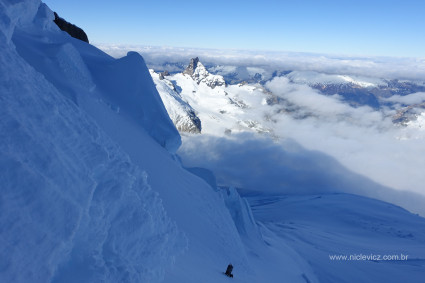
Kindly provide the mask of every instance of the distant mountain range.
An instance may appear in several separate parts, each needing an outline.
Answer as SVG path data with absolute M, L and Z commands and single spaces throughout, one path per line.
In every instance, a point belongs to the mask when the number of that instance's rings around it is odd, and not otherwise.
M 311 71 L 300 71 L 278 70 L 271 72 L 258 67 L 241 67 L 217 65 L 205 66 L 197 57 L 191 59 L 185 69 L 183 63 L 164 63 L 162 69 L 150 70 L 152 76 L 169 114 L 180 132 L 198 133 L 203 132 L 219 134 L 244 131 L 246 130 L 260 132 L 273 133 L 272 117 L 275 111 L 293 114 L 294 118 L 301 119 L 316 114 L 311 111 L 300 116 L 298 111 L 302 106 L 293 105 L 280 96 L 272 92 L 266 85 L 276 78 L 284 78 L 292 85 L 308 87 L 309 91 L 313 90 L 324 96 L 337 96 L 339 100 L 354 108 L 365 106 L 377 111 L 385 110 L 386 115 L 391 115 L 392 123 L 407 126 L 413 124 L 421 126 L 421 113 L 425 111 L 425 102 L 402 98 L 414 94 L 425 93 L 425 82 L 417 81 L 364 77 L 341 74 L 329 74 Z M 167 67 L 175 70 L 169 72 Z M 264 105 L 276 107 L 268 108 Z

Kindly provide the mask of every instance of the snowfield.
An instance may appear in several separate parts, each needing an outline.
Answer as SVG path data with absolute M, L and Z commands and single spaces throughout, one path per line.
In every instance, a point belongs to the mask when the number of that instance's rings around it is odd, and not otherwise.
M 232 124 L 231 131 L 269 131 L 254 119 L 259 113 L 241 111 L 264 103 L 264 89 L 247 85 L 233 86 L 243 98 L 226 94 L 219 75 L 210 76 L 206 71 L 198 72 L 199 84 L 190 75 L 178 74 L 174 77 L 185 85 L 180 90 L 148 69 L 142 57 L 134 51 L 119 59 L 113 58 L 91 45 L 70 37 L 53 23 L 53 12 L 39 0 L 0 0 L 0 282 L 165 282 L 169 283 L 266 282 L 397 282 L 401 280 L 420 283 L 425 274 L 425 219 L 392 204 L 344 193 L 307 193 L 300 195 L 264 190 L 269 180 L 257 178 L 255 190 L 245 190 L 231 186 L 226 174 L 215 175 L 206 167 L 186 166 L 178 154 L 182 139 L 175 126 L 199 132 L 226 132 Z M 330 259 L 329 255 L 359 254 L 408 254 L 408 260 L 339 262 Z M 295 157 L 295 163 L 291 185 L 302 183 L 305 171 Z M 246 158 L 222 167 L 225 173 L 226 169 L 251 165 Z M 233 280 L 223 275 L 229 262 L 234 265 Z M 213 93 L 206 82 L 211 78 L 216 86 Z M 200 158 L 210 148 L 198 148 Z M 175 112 L 167 113 L 166 107 L 175 107 Z M 307 179 L 311 188 L 317 179 Z M 232 115 L 217 116 L 221 111 Z
M 418 216 L 413 216 L 405 210 L 390 204 L 371 199 L 348 194 L 319 194 L 303 196 L 270 196 L 252 195 L 247 198 L 252 208 L 254 216 L 260 225 L 265 240 L 271 246 L 287 254 L 297 253 L 307 270 L 311 270 L 315 277 L 311 279 L 306 273 L 304 282 L 423 282 L 425 260 L 424 256 L 425 252 L 425 220 Z

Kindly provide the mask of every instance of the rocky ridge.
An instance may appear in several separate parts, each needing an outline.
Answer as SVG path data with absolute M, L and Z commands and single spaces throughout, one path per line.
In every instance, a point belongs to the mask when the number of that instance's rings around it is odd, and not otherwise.
M 160 73 L 157 73 L 152 70 L 149 71 L 151 75 L 157 88 L 163 102 L 171 119 L 179 132 L 195 133 L 201 133 L 202 128 L 201 121 L 197 115 L 195 111 L 190 104 L 185 101 L 178 92 L 176 86 L 169 80 L 164 77 L 168 76 L 168 72 L 165 71 Z
M 80 28 L 75 25 L 68 22 L 64 19 L 58 16 L 58 15 L 55 11 L 54 14 L 55 18 L 54 21 L 56 24 L 61 30 L 66 32 L 71 36 L 75 38 L 83 41 L 89 43 L 88 37 L 84 30 Z
M 218 86 L 222 86 L 227 84 L 226 83 L 223 77 L 224 76 L 210 74 L 202 63 L 200 62 L 198 57 L 191 59 L 190 63 L 187 67 L 183 72 L 184 75 L 187 75 L 191 77 L 199 84 L 202 82 L 208 85 L 209 87 L 214 88 Z

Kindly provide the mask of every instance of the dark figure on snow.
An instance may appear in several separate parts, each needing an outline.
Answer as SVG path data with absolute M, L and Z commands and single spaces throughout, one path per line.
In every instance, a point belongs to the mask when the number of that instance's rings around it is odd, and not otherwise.
M 233 265 L 231 264 L 230 263 L 227 267 L 225 274 L 226 275 L 229 277 L 233 278 L 232 269 L 233 271 Z

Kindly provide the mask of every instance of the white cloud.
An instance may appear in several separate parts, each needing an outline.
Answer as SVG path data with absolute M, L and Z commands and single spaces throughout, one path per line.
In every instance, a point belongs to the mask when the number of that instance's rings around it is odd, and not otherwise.
M 189 161 L 191 165 L 207 167 L 215 172 L 221 181 L 244 187 L 278 189 L 287 192 L 311 192 L 340 190 L 370 196 L 400 204 L 415 211 L 420 211 L 425 214 L 423 202 L 425 177 L 421 170 L 425 167 L 425 131 L 419 131 L 414 127 L 399 127 L 393 124 L 391 119 L 394 111 L 383 107 L 379 112 L 367 106 L 359 107 L 352 107 L 345 103 L 338 95 L 326 96 L 308 86 L 294 83 L 287 78 L 280 77 L 269 82 L 265 85 L 283 100 L 282 104 L 270 106 L 264 105 L 257 109 L 252 108 L 250 114 L 259 117 L 267 114 L 270 119 L 263 126 L 273 129 L 276 136 L 280 137 L 280 143 L 269 142 L 256 136 L 234 135 L 233 139 L 202 136 L 186 139 L 181 150 L 185 161 Z M 406 79 L 419 80 L 424 84 L 425 70 L 425 60 L 409 58 L 375 58 L 341 57 L 302 53 L 257 52 L 233 50 L 228 51 L 184 48 L 148 47 L 133 46 L 121 47 L 103 47 L 109 52 L 117 55 L 131 49 L 138 51 L 151 63 L 178 62 L 188 63 L 190 58 L 197 56 L 205 63 L 212 62 L 223 66 L 218 72 L 231 72 L 241 66 L 260 68 L 269 72 L 274 68 L 285 70 L 311 71 L 326 73 L 325 79 L 329 79 L 329 74 L 346 75 L 363 82 L 375 84 L 381 82 L 370 77 L 390 79 Z M 394 96 L 389 102 L 408 104 L 422 102 L 425 98 L 424 92 L 403 96 Z
M 96 44 L 96 46 L 115 57 L 122 57 L 130 50 L 139 52 L 144 56 L 146 61 L 152 63 L 156 62 L 158 63 L 170 61 L 188 63 L 190 58 L 198 56 L 203 62 L 223 65 L 257 67 L 265 69 L 293 70 L 306 71 L 314 71 L 332 74 L 339 74 L 364 76 L 389 79 L 403 79 L 418 80 L 424 84 L 425 70 L 425 58 L 419 58 L 368 57 L 347 57 L 320 54 L 289 52 L 256 51 L 244 50 L 230 50 L 208 49 L 165 47 L 157 47 L 134 45 L 124 45 Z
M 338 95 L 326 96 L 307 86 L 293 83 L 283 76 L 273 80 L 265 85 L 283 100 L 279 105 L 263 106 L 262 111 L 271 113 L 271 118 L 266 127 L 274 129 L 274 137 L 280 137 L 277 142 L 272 142 L 255 135 L 234 135 L 231 139 L 203 136 L 186 139 L 182 149 L 184 160 L 194 162 L 190 165 L 204 166 L 214 171 L 222 182 L 229 182 L 233 185 L 247 188 L 273 191 L 277 190 L 287 193 L 308 193 L 338 191 L 354 193 L 389 201 L 403 206 L 414 211 L 421 211 L 425 216 L 425 202 L 421 202 L 425 194 L 423 186 L 425 178 L 421 168 L 425 168 L 425 131 L 419 131 L 412 127 L 402 127 L 394 125 L 386 112 L 375 110 L 369 107 L 353 107 L 343 102 Z
M 312 116 L 320 122 L 335 123 L 347 122 L 354 125 L 373 126 L 382 126 L 384 118 L 381 112 L 374 111 L 371 107 L 363 106 L 355 108 L 350 106 L 342 101 L 339 95 L 326 96 L 321 94 L 320 92 L 305 85 L 300 85 L 292 83 L 285 77 L 278 77 L 269 82 L 265 85 L 272 93 L 284 99 L 288 103 L 292 105 L 296 105 L 296 110 L 298 113 L 298 117 Z M 389 119 L 385 124 L 390 123 Z
M 416 92 L 418 93 L 413 93 L 408 95 L 402 96 L 398 95 L 394 95 L 383 100 L 390 102 L 403 104 L 407 105 L 418 104 L 425 102 L 425 92 Z
M 244 133 L 229 137 L 220 137 L 204 135 L 198 135 L 184 138 L 183 145 L 178 154 L 182 156 L 185 166 L 192 167 L 202 167 L 213 171 L 217 178 L 217 184 L 243 188 L 245 192 L 259 192 L 267 194 L 306 194 L 329 193 L 350 193 L 362 195 L 379 199 L 397 204 L 425 216 L 425 196 L 407 191 L 398 191 L 382 185 L 368 178 L 355 173 L 346 168 L 334 158 L 326 154 L 316 151 L 307 150 L 291 139 L 287 139 L 277 142 L 257 135 Z
M 420 169 L 425 166 L 425 160 L 421 157 L 425 152 L 425 136 L 423 131 L 418 131 L 412 128 L 406 128 L 395 125 L 391 122 L 391 117 L 380 111 L 376 111 L 369 107 L 352 107 L 342 102 L 338 96 L 323 96 L 318 92 L 305 86 L 299 89 L 285 79 L 277 78 L 266 85 L 275 93 L 289 102 L 301 107 L 289 115 L 275 115 L 276 125 L 275 130 L 279 136 L 292 138 L 306 148 L 320 151 L 334 157 L 349 169 L 368 177 L 379 183 L 396 189 L 424 194 L 423 186 L 425 178 Z M 312 115 L 302 119 L 293 119 L 308 112 Z

